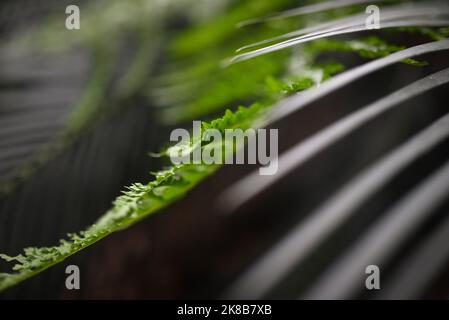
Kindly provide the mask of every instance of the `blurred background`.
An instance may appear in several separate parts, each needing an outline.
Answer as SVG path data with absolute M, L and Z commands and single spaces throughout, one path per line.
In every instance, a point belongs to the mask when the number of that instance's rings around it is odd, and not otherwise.
M 168 164 L 166 160 L 148 156 L 167 145 L 171 129 L 179 127 L 191 128 L 191 120 L 213 120 L 227 109 L 260 101 L 273 104 L 290 94 L 301 94 L 304 79 L 319 87 L 327 77 L 404 48 L 443 39 L 448 28 L 396 29 L 368 31 L 336 37 L 337 42 L 327 41 L 303 45 L 223 68 L 221 62 L 234 54 L 239 47 L 307 26 L 365 11 L 365 3 L 237 28 L 239 22 L 314 3 L 319 1 L 269 0 L 128 0 L 55 1 L 49 0 L 3 0 L 0 5 L 0 253 L 15 254 L 25 247 L 54 245 L 68 233 L 81 230 L 95 221 L 111 207 L 113 201 L 126 186 L 136 182 L 147 183 L 152 179 L 150 173 Z M 428 181 L 449 159 L 449 140 L 445 138 L 395 173 L 380 189 L 373 192 L 351 211 L 350 217 L 323 234 L 323 239 L 289 268 L 283 269 L 289 262 L 269 255 L 288 246 L 288 239 L 315 214 L 355 178 L 447 113 L 448 86 L 443 84 L 402 103 L 332 144 L 232 212 L 220 200 L 223 194 L 258 167 L 251 165 L 225 166 L 176 203 L 129 228 L 108 237 L 37 276 L 0 294 L 4 299 L 154 299 L 199 298 L 326 298 L 341 286 L 332 272 L 358 256 L 350 252 L 374 252 L 370 263 L 381 266 L 382 291 L 365 291 L 364 283 L 337 294 L 336 298 L 449 298 L 449 250 L 446 246 L 449 235 L 449 190 L 438 188 L 442 195 L 434 205 L 419 209 L 420 217 L 411 227 L 405 218 L 403 238 L 401 228 L 379 254 L 368 247 L 374 240 L 384 238 L 381 226 L 397 224 L 391 209 Z M 401 88 L 447 67 L 448 51 L 438 51 L 379 70 L 315 101 L 307 107 L 273 124 L 279 131 L 280 154 L 355 111 Z M 65 288 L 65 267 L 70 264 L 79 265 L 81 272 L 81 290 L 70 291 Z M 67 30 L 65 9 L 70 4 L 78 5 L 81 13 L 81 30 Z M 349 269 L 348 282 L 366 277 L 363 269 L 353 272 Z M 376 47 L 346 47 L 349 42 Z M 335 71 L 313 76 L 319 68 L 330 70 Z M 294 251 L 304 244 L 300 241 L 288 247 Z M 280 91 L 269 84 L 276 81 L 282 86 Z M 267 281 L 267 288 L 250 286 Z M 9 267 L 2 260 L 0 271 Z M 257 273 L 259 265 L 265 272 Z

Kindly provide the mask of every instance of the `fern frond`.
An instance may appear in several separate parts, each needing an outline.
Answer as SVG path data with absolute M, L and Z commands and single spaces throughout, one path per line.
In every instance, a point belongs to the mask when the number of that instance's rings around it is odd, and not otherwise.
M 146 185 L 140 184 L 131 185 L 123 194 L 115 200 L 113 208 L 106 213 L 94 224 L 85 230 L 78 233 L 69 234 L 67 239 L 60 240 L 60 244 L 52 247 L 33 247 L 24 249 L 24 253 L 14 256 L 0 254 L 0 258 L 10 262 L 15 262 L 11 273 L 0 273 L 0 292 L 33 276 L 62 261 L 68 257 L 91 245 L 112 233 L 127 227 L 156 212 L 179 199 L 200 182 L 214 172 L 220 166 L 216 165 L 194 164 L 181 164 L 155 173 L 155 179 Z M 228 128 L 237 128 L 246 129 L 252 127 L 264 116 L 266 106 L 256 104 L 248 108 L 241 107 L 237 112 L 227 111 L 224 116 L 209 123 L 203 123 L 203 128 L 213 128 L 222 131 Z

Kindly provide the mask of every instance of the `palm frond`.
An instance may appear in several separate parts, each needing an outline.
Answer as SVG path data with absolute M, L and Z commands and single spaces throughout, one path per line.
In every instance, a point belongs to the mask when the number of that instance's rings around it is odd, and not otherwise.
M 356 5 L 369 3 L 372 4 L 382 2 L 387 2 L 392 0 L 335 0 L 333 1 L 329 1 L 321 2 L 297 8 L 284 11 L 279 13 L 275 13 L 264 17 L 250 19 L 239 23 L 237 26 L 242 27 L 248 26 L 254 24 L 277 20 L 310 14 L 321 12 L 329 10 L 342 8 Z
M 305 296 L 310 299 L 322 298 L 329 299 L 339 299 L 347 297 L 358 287 L 362 277 L 353 276 L 375 260 L 378 265 L 382 265 L 385 260 L 393 254 L 418 226 L 428 219 L 428 214 L 446 200 L 449 193 L 449 163 L 446 163 L 434 173 L 410 192 L 387 212 L 381 220 L 371 227 L 361 240 L 333 265 L 329 269 L 322 277 L 320 281 L 314 285 Z M 447 127 L 447 117 L 442 124 Z M 378 237 L 381 232 L 382 237 Z
M 417 82 L 403 89 L 408 95 L 404 96 L 399 92 L 388 97 L 369 107 L 352 117 L 336 123 L 331 127 L 304 142 L 300 143 L 295 147 L 279 157 L 279 172 L 272 176 L 261 176 L 255 171 L 226 190 L 223 194 L 220 202 L 227 205 L 230 213 L 270 186 L 283 178 L 290 172 L 328 146 L 375 116 L 371 111 L 379 108 L 379 113 L 398 103 L 395 97 L 399 96 L 403 99 L 430 89 L 434 86 L 421 85 L 427 81 L 425 78 L 422 82 Z M 304 107 L 331 92 L 348 84 L 365 75 L 404 59 L 429 52 L 449 49 L 449 40 L 443 40 L 404 50 L 366 64 L 336 76 L 318 88 L 311 89 L 299 96 L 290 97 L 280 103 L 278 107 L 273 110 L 266 123 L 272 123 Z M 433 85 L 441 85 L 436 80 Z
M 449 116 L 445 116 L 427 129 L 420 133 L 360 174 L 344 186 L 318 209 L 312 212 L 309 219 L 299 224 L 258 261 L 232 286 L 228 289 L 227 297 L 237 298 L 242 296 L 256 298 L 261 298 L 271 289 L 321 243 L 329 236 L 331 232 L 339 227 L 350 218 L 356 208 L 374 193 L 380 189 L 400 171 L 448 137 L 449 133 L 447 126 Z
M 288 33 L 282 36 L 249 46 L 251 47 L 287 38 L 288 40 L 238 55 L 230 59 L 228 63 L 234 63 L 301 44 L 315 40 L 328 37 L 359 32 L 366 31 L 366 15 L 361 14 L 357 14 L 346 18 L 332 22 L 328 22 L 304 29 Z M 380 29 L 413 26 L 444 26 L 448 25 L 447 16 L 449 13 L 449 5 L 442 6 L 440 2 L 411 5 L 401 5 L 383 8 L 380 17 Z M 248 48 L 247 46 L 240 49 L 238 51 Z

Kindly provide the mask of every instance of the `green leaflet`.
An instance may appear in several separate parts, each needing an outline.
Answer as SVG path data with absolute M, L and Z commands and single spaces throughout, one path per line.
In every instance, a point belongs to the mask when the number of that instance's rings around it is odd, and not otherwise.
M 69 234 L 67 239 L 60 240 L 60 244 L 52 247 L 38 247 L 25 248 L 23 252 L 16 256 L 10 256 L 0 253 L 0 258 L 10 262 L 15 262 L 11 273 L 0 273 L 0 292 L 37 274 L 58 263 L 116 231 L 123 229 L 135 223 L 179 199 L 200 182 L 218 169 L 219 165 L 189 164 L 181 164 L 155 173 L 155 179 L 146 185 L 138 183 L 131 186 L 119 197 L 115 200 L 113 208 L 104 214 L 96 223 L 79 233 Z M 257 103 L 248 108 L 241 107 L 235 112 L 227 111 L 223 117 L 208 123 L 203 123 L 203 129 L 213 128 L 222 131 L 228 128 L 240 128 L 244 130 L 251 127 L 262 118 L 265 106 Z

